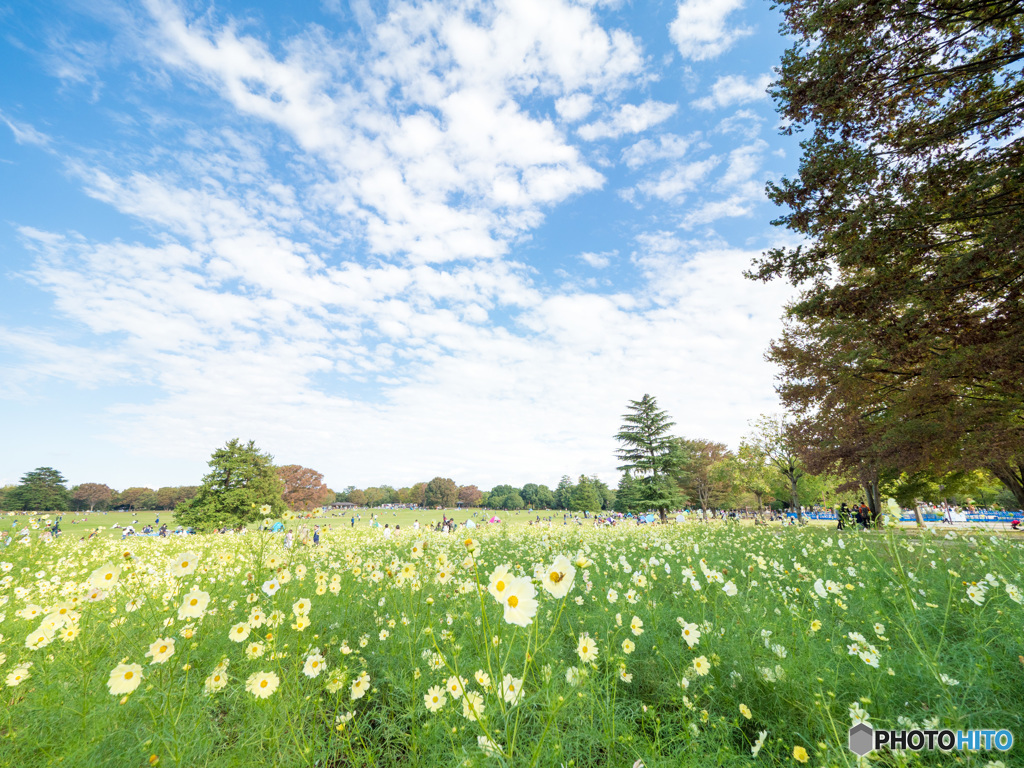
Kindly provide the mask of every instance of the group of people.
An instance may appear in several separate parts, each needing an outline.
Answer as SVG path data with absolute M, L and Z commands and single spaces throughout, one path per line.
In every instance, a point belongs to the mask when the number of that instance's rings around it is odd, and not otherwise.
M 314 525 L 312 531 L 304 524 L 299 526 L 297 539 L 300 544 L 307 546 L 319 547 L 321 538 L 321 530 L 320 525 Z M 296 538 L 292 529 L 289 528 L 284 535 L 284 548 L 291 549 L 294 545 Z
M 856 525 L 863 527 L 866 531 L 873 525 L 873 516 L 869 508 L 864 504 L 854 504 L 853 508 L 848 508 L 844 501 L 836 512 L 837 522 L 837 529 L 841 530 L 845 528 L 848 521 L 852 517 Z

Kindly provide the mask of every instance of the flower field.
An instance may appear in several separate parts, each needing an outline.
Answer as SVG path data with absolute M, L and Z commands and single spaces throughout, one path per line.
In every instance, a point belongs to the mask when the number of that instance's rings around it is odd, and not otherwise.
M 370 531 L 338 531 L 317 548 L 284 549 L 279 536 L 268 534 L 14 544 L 0 554 L 0 766 L 254 765 L 311 766 L 644 766 L 858 765 L 846 744 L 850 724 L 866 721 L 876 727 L 1005 728 L 1024 739 L 1024 542 L 988 534 L 773 530 L 697 524 L 610 528 L 515 526 L 473 530 L 473 539 L 435 533 L 387 540 Z M 1020 745 L 1008 752 L 871 754 L 863 763 L 882 765 L 1014 765 Z

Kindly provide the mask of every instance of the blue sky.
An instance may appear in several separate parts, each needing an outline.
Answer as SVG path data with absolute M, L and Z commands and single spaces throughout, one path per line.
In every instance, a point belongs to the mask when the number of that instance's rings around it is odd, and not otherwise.
M 788 288 L 743 279 L 752 258 L 789 237 L 768 224 L 779 212 L 764 198 L 764 182 L 795 172 L 797 140 L 778 135 L 778 118 L 765 91 L 785 44 L 768 3 L 748 0 L 693 0 L 643 3 L 555 0 L 273 3 L 82 0 L 0 5 L 0 416 L 0 484 L 42 464 L 59 468 L 71 481 L 153 486 L 197 483 L 211 452 L 232 436 L 253 439 L 280 462 L 313 466 L 331 486 L 405 485 L 441 474 L 464 484 L 547 482 L 586 472 L 616 483 L 613 437 L 628 400 L 651 392 L 676 420 L 678 434 L 738 443 L 752 418 L 778 409 L 764 349 L 778 330 Z

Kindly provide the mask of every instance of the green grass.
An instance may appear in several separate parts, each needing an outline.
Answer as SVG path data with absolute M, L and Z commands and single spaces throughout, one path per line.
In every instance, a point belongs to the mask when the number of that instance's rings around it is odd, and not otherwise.
M 920 726 L 1005 728 L 1024 736 L 1024 608 L 1013 596 L 1024 583 L 1024 548 L 1017 538 L 972 534 L 843 533 L 818 528 L 768 529 L 716 524 L 611 528 L 517 525 L 481 527 L 472 532 L 480 547 L 470 555 L 462 535 L 404 534 L 390 542 L 363 524 L 352 531 L 348 517 L 334 519 L 321 547 L 282 548 L 280 535 L 200 536 L 165 540 L 104 538 L 81 543 L 75 537 L 2 549 L 0 628 L 0 681 L 28 661 L 29 678 L 0 690 L 0 765 L 142 766 L 150 764 L 192 766 L 594 766 L 795 766 L 794 747 L 806 749 L 810 765 L 856 766 L 846 744 L 852 704 L 864 709 L 876 727 L 901 727 L 900 717 Z M 578 563 L 566 598 L 550 596 L 535 580 L 537 612 L 523 627 L 504 621 L 505 607 L 487 592 L 489 577 L 503 563 L 524 578 L 547 572 L 558 554 Z M 872 765 L 1019 765 L 1020 746 L 1009 752 L 874 756 Z M 470 720 L 450 693 L 439 712 L 429 712 L 423 696 L 457 674 L 485 703 L 484 719 Z M 142 684 L 123 697 L 107 689 L 112 670 L 124 660 L 142 666 Z M 233 642 L 230 632 L 255 609 L 285 614 L 280 626 L 254 625 L 246 642 Z M 25 644 L 62 605 L 79 616 L 34 650 Z M 184 594 L 194 589 L 210 594 L 203 618 L 178 618 Z M 121 568 L 113 586 L 89 602 L 90 581 L 105 562 Z M 249 677 L 271 671 L 281 682 L 271 696 L 260 700 L 245 688 Z M 493 689 L 507 674 L 522 682 L 523 699 L 513 706 Z M 146 651 L 160 638 L 174 639 L 174 654 L 164 663 L 151 663 Z M 852 633 L 861 633 L 877 667 L 848 652 Z M 327 671 L 313 678 L 302 671 L 313 650 L 321 651 Z M 208 693 L 204 684 L 226 658 L 224 689 Z M 599 648 L 594 663 L 584 663 L 577 651 L 584 634 Z M 681 621 L 699 627 L 700 641 L 691 648 L 682 638 Z M 968 585 L 991 582 L 980 606 L 968 599 Z M 353 699 L 353 684 L 364 671 L 370 678 L 366 695 Z M 312 606 L 304 628 L 292 610 L 302 598 Z M 423 513 L 402 512 L 385 521 L 406 527 Z M 198 570 L 175 576 L 172 565 L 184 559 Z M 245 647 L 259 639 L 263 655 L 250 659 Z M 498 754 L 486 756 L 480 737 L 497 743 Z M 281 588 L 269 595 L 261 587 L 276 575 Z M 755 759 L 750 750 L 763 730 L 768 733 Z M 474 678 L 486 671 L 491 688 Z
M 554 515 L 560 523 L 562 511 L 530 513 L 526 511 L 498 512 L 487 512 L 478 509 L 414 510 L 360 509 L 353 513 L 341 512 L 318 513 L 314 518 L 293 521 L 289 526 L 295 528 L 304 523 L 309 527 L 317 524 L 331 529 L 352 528 L 351 516 L 358 516 L 354 529 L 370 529 L 372 516 L 377 514 L 380 525 L 388 524 L 392 529 L 398 524 L 402 530 L 411 532 L 414 521 L 418 520 L 422 526 L 441 522 L 442 514 L 461 523 L 468 519 L 480 522 L 494 514 L 507 523 L 522 523 L 535 519 L 536 515 Z M 160 524 L 167 523 L 172 533 L 176 526 L 173 511 L 160 511 L 130 512 L 74 512 L 25 515 L 21 514 L 13 515 L 0 513 L 0 532 L 6 534 L 12 532 L 11 522 L 17 522 L 17 532 L 34 521 L 43 529 L 46 525 L 43 519 L 54 520 L 57 515 L 62 515 L 61 532 L 70 537 L 79 538 L 99 529 L 98 536 L 121 538 L 123 530 L 112 528 L 116 524 L 126 526 L 136 521 L 135 528 L 139 532 L 146 523 L 159 528 L 155 521 L 159 518 Z

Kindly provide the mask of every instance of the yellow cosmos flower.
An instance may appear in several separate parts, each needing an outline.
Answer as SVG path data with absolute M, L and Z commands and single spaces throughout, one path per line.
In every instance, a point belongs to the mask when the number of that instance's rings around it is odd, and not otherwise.
M 175 642 L 173 638 L 158 638 L 150 645 L 149 649 L 145 655 L 152 658 L 150 664 L 164 663 L 175 653 Z
M 256 698 L 265 699 L 274 693 L 278 687 L 280 682 L 279 678 L 274 672 L 256 672 L 249 676 L 246 683 L 246 690 L 253 694 Z
M 110 674 L 107 684 L 111 694 L 116 695 L 128 694 L 137 689 L 143 678 L 143 671 L 141 666 L 137 664 L 133 664 L 121 663 Z

